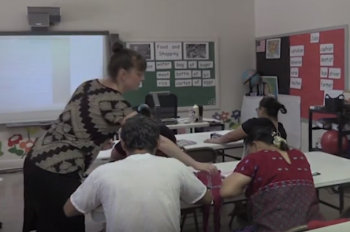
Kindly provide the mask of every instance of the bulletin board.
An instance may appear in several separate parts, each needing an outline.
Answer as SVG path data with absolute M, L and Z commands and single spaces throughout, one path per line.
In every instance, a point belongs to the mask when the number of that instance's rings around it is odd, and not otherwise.
M 281 59 L 275 59 L 274 66 L 271 66 L 271 70 L 267 70 L 267 72 L 271 71 L 275 68 L 284 74 L 279 77 L 279 86 L 283 85 L 282 89 L 288 89 L 290 95 L 301 96 L 301 117 L 308 120 L 308 114 L 310 106 L 323 105 L 325 93 L 331 92 L 334 90 L 340 90 L 342 91 L 346 89 L 346 78 L 348 75 L 347 58 L 348 48 L 348 39 L 347 41 L 348 30 L 347 26 L 333 28 L 321 29 L 291 34 L 287 36 L 275 36 L 269 38 L 281 38 L 282 43 L 280 48 L 283 48 Z M 260 64 L 271 62 L 271 61 L 262 57 L 262 52 L 257 50 L 257 64 L 258 72 Z M 316 120 L 323 117 L 330 117 L 330 115 L 316 114 L 313 119 Z M 256 43 L 261 43 L 262 39 L 258 39 Z M 263 39 L 268 41 L 268 38 Z
M 145 97 L 148 93 L 158 91 L 167 91 L 177 95 L 178 99 L 179 110 L 188 110 L 188 107 L 196 104 L 205 106 L 205 109 L 220 109 L 219 92 L 219 76 L 218 53 L 218 39 L 192 39 L 180 40 L 170 39 L 168 40 L 144 40 L 130 41 L 126 42 L 126 46 L 131 49 L 135 50 L 145 57 L 147 61 L 147 69 L 143 80 L 139 89 L 125 94 L 125 98 L 133 105 L 137 105 L 145 102 Z

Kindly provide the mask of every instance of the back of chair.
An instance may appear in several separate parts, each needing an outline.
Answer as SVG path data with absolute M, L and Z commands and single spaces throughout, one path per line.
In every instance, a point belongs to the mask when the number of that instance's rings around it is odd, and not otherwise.
M 345 209 L 339 218 L 340 219 L 345 219 L 350 218 L 350 207 L 347 207 L 349 208 Z
M 309 230 L 307 225 L 301 225 L 303 226 L 298 226 L 291 229 L 285 232 L 304 232 Z
M 214 149 L 207 147 L 202 147 L 204 148 L 199 148 L 187 150 L 185 150 L 186 153 L 195 160 L 199 162 L 208 163 L 215 163 L 217 158 L 217 153 Z
M 178 102 L 177 95 L 171 93 L 169 94 L 159 94 L 158 96 L 161 109 L 161 111 L 159 115 L 162 118 L 160 119 L 171 118 L 177 118 L 177 114 Z M 145 98 L 145 104 L 146 104 L 152 109 L 156 108 L 155 107 L 155 105 L 153 101 L 153 97 L 152 94 L 147 94 Z

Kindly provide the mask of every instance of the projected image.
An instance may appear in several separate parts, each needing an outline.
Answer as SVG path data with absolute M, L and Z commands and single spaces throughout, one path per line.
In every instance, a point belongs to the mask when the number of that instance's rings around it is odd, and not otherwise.
M 85 81 L 103 77 L 105 66 L 105 37 L 101 35 L 93 36 L 0 36 L 0 104 L 1 106 L 0 113 L 37 111 L 58 109 L 62 110 L 65 105 L 69 100 L 72 94 L 79 85 Z
M 135 51 L 145 58 L 147 60 L 153 60 L 154 58 L 154 54 L 153 43 L 129 43 L 128 42 L 127 47 Z

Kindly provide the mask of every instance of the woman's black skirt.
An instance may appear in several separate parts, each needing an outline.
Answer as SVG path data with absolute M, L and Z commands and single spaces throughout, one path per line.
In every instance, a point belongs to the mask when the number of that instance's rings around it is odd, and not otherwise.
M 23 232 L 27 232 L 35 230 L 38 232 L 85 232 L 85 223 L 83 215 L 70 218 L 66 217 L 63 211 L 63 207 L 66 202 L 81 183 L 78 172 L 66 174 L 56 174 L 42 169 L 37 166 L 28 158 L 26 158 L 24 164 L 23 172 L 24 174 L 24 217 Z

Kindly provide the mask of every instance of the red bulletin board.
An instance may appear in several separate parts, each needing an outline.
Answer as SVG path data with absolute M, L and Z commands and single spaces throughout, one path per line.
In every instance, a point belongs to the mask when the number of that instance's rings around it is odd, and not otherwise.
M 320 90 L 321 78 L 320 70 L 321 70 L 321 55 L 328 55 L 326 54 L 320 54 L 320 45 L 325 44 L 333 44 L 333 59 L 334 57 L 333 66 L 322 66 L 322 67 L 333 68 L 341 68 L 341 75 L 340 79 L 322 78 L 325 79 L 333 80 L 333 90 L 345 90 L 345 56 L 347 49 L 345 46 L 346 32 L 344 28 L 338 29 L 301 34 L 297 35 L 293 35 L 289 37 L 290 42 L 290 46 L 304 45 L 304 54 L 302 57 L 302 67 L 290 67 L 299 69 L 299 76 L 302 80 L 301 89 L 290 89 L 290 95 L 301 96 L 301 118 L 308 119 L 309 106 L 323 105 L 324 99 L 324 91 Z M 319 43 L 311 43 L 310 38 L 312 33 L 319 33 Z M 313 121 L 323 117 L 330 117 L 330 115 L 325 116 L 320 114 L 314 115 Z

